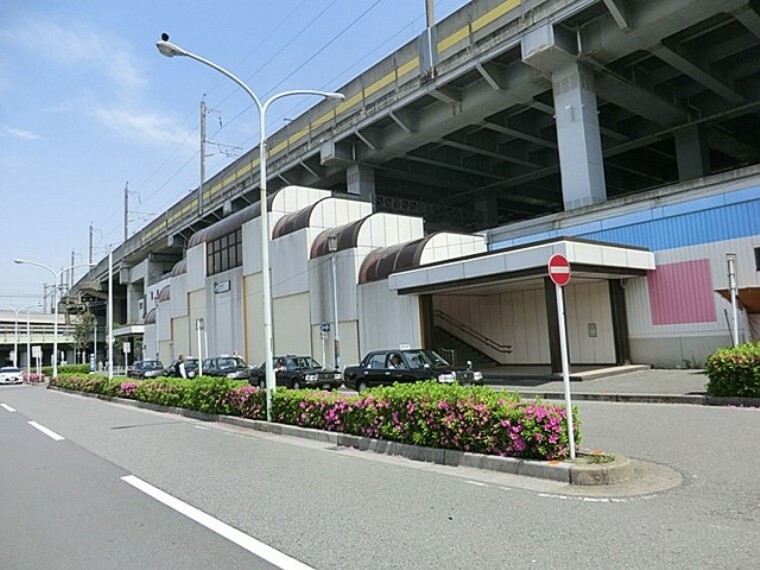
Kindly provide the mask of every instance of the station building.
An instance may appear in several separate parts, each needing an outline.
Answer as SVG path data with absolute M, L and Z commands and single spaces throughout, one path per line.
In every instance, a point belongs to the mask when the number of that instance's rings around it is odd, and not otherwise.
M 258 202 L 258 147 L 230 165 L 121 245 L 116 252 L 117 317 L 129 334 L 140 335 L 143 353 L 168 361 L 180 354 L 240 353 L 256 364 L 264 355 L 260 218 L 268 215 L 272 290 L 274 353 L 307 353 L 333 364 L 334 333 L 338 326 L 343 366 L 355 363 L 369 350 L 404 345 L 452 350 L 494 365 L 559 367 L 558 317 L 546 265 L 551 254 L 563 253 L 571 263 L 572 277 L 565 290 L 571 365 L 601 366 L 629 363 L 697 367 L 718 347 L 731 344 L 734 326 L 741 341 L 760 338 L 760 112 L 760 14 L 755 2 L 690 0 L 474 0 L 340 89 L 347 96 L 342 104 L 320 103 L 268 139 L 272 191 L 263 210 Z M 71 293 L 68 301 L 79 306 L 108 281 L 102 261 Z M 728 276 L 729 259 L 736 272 L 737 317 L 735 326 Z

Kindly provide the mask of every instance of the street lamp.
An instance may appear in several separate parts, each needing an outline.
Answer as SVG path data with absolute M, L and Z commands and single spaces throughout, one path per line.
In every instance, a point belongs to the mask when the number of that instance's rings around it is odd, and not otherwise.
M 333 306 L 334 334 L 334 348 L 335 368 L 340 371 L 341 365 L 340 346 L 339 323 L 338 308 L 337 260 L 336 256 L 338 248 L 338 236 L 334 234 L 328 236 L 328 249 L 331 255 Z
M 268 220 L 266 208 L 267 190 L 266 151 L 266 112 L 271 103 L 284 97 L 296 95 L 314 95 L 335 100 L 342 100 L 346 97 L 340 93 L 317 90 L 289 90 L 274 95 L 262 103 L 253 91 L 240 79 L 224 68 L 202 57 L 188 51 L 168 41 L 170 35 L 163 33 L 160 40 L 155 43 L 160 53 L 166 57 L 185 56 L 204 64 L 219 72 L 230 79 L 245 91 L 253 101 L 259 113 L 260 140 L 259 144 L 260 166 L 260 209 L 261 231 L 261 253 L 264 306 L 263 314 L 264 326 L 267 420 L 271 422 L 271 400 L 274 387 L 271 284 L 269 273 L 269 239 Z
M 87 264 L 72 265 L 57 272 L 52 268 L 44 264 L 38 262 L 22 259 L 13 259 L 14 263 L 19 264 L 27 264 L 37 266 L 47 270 L 54 275 L 55 280 L 54 295 L 54 343 L 53 352 L 54 350 L 52 365 L 53 363 L 53 379 L 57 378 L 58 348 L 58 289 L 61 275 L 68 270 L 72 270 L 78 267 L 91 267 Z
M 19 329 L 19 325 L 18 318 L 21 311 L 30 309 L 34 307 L 40 306 L 39 302 L 38 304 L 30 305 L 23 307 L 17 309 L 10 306 L 3 307 L 4 309 L 9 310 L 14 312 L 15 316 L 15 326 L 14 349 L 13 366 L 17 368 L 18 366 L 18 349 Z M 29 358 L 29 355 L 26 356 Z

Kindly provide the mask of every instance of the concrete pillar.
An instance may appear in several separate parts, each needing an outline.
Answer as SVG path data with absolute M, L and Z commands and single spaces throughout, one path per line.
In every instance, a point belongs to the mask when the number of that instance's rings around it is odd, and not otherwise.
M 710 174 L 710 165 L 709 150 L 704 131 L 697 126 L 693 125 L 676 131 L 674 135 L 679 177 L 679 181 L 686 181 L 704 177 Z
M 349 194 L 357 195 L 364 201 L 369 202 L 374 204 L 375 198 L 375 182 L 374 169 L 368 166 L 360 164 L 353 164 L 348 167 L 346 172 L 347 180 L 347 189 Z
M 582 64 L 575 62 L 555 71 L 552 75 L 552 80 L 564 208 L 568 210 L 606 201 L 606 191 L 601 143 L 593 72 Z
M 597 112 L 596 92 L 593 71 L 579 62 L 577 58 L 578 40 L 571 30 L 546 23 L 527 32 L 521 39 L 522 62 L 534 67 L 550 78 L 552 83 L 564 206 L 567 210 L 606 201 L 606 194 L 600 133 Z
M 482 191 L 475 195 L 474 200 L 474 208 L 481 216 L 482 224 L 482 228 L 492 228 L 498 226 L 498 214 L 497 203 L 498 191 Z

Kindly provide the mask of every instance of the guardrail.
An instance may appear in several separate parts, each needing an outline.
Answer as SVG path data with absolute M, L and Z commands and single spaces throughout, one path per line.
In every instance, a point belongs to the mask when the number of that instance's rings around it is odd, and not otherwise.
M 458 320 L 439 309 L 433 311 L 434 317 L 434 324 L 436 319 L 455 327 L 458 333 L 462 333 L 468 337 L 470 342 L 464 339 L 462 339 L 477 348 L 476 342 L 486 346 L 502 354 L 511 354 L 513 350 L 513 344 L 503 344 L 493 339 L 474 329 L 468 325 Z

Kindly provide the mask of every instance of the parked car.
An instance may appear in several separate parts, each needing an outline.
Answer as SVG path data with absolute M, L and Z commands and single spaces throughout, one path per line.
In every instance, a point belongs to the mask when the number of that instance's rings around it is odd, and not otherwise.
M 238 356 L 218 356 L 204 359 L 202 365 L 202 376 L 209 376 L 224 377 L 232 379 L 244 379 L 246 380 L 250 378 L 251 370 L 242 358 Z
M 23 382 L 22 374 L 21 369 L 11 366 L 0 368 L 0 384 L 22 384 Z
M 164 365 L 158 360 L 143 360 L 134 362 L 133 366 L 128 369 L 127 373 L 128 377 L 141 379 L 154 378 L 164 376 Z
M 273 362 L 276 385 L 293 389 L 310 388 L 319 388 L 329 390 L 340 388 L 342 384 L 342 376 L 339 370 L 323 367 L 320 363 L 310 356 L 286 355 L 274 357 Z M 250 383 L 265 388 L 266 377 L 265 364 L 263 364 L 252 371 Z
M 483 384 L 482 372 L 472 370 L 470 362 L 467 368 L 453 366 L 434 351 L 426 349 L 393 349 L 373 351 L 366 355 L 360 365 L 345 368 L 343 375 L 345 385 L 360 392 L 374 386 L 391 385 L 397 382 L 403 383 L 434 379 L 442 383 Z
M 187 378 L 191 379 L 198 375 L 198 365 L 199 363 L 197 358 L 187 357 L 184 362 L 185 364 L 185 370 Z M 164 376 L 169 377 L 177 377 L 176 368 L 178 361 L 176 358 L 169 367 L 165 368 L 164 372 Z

